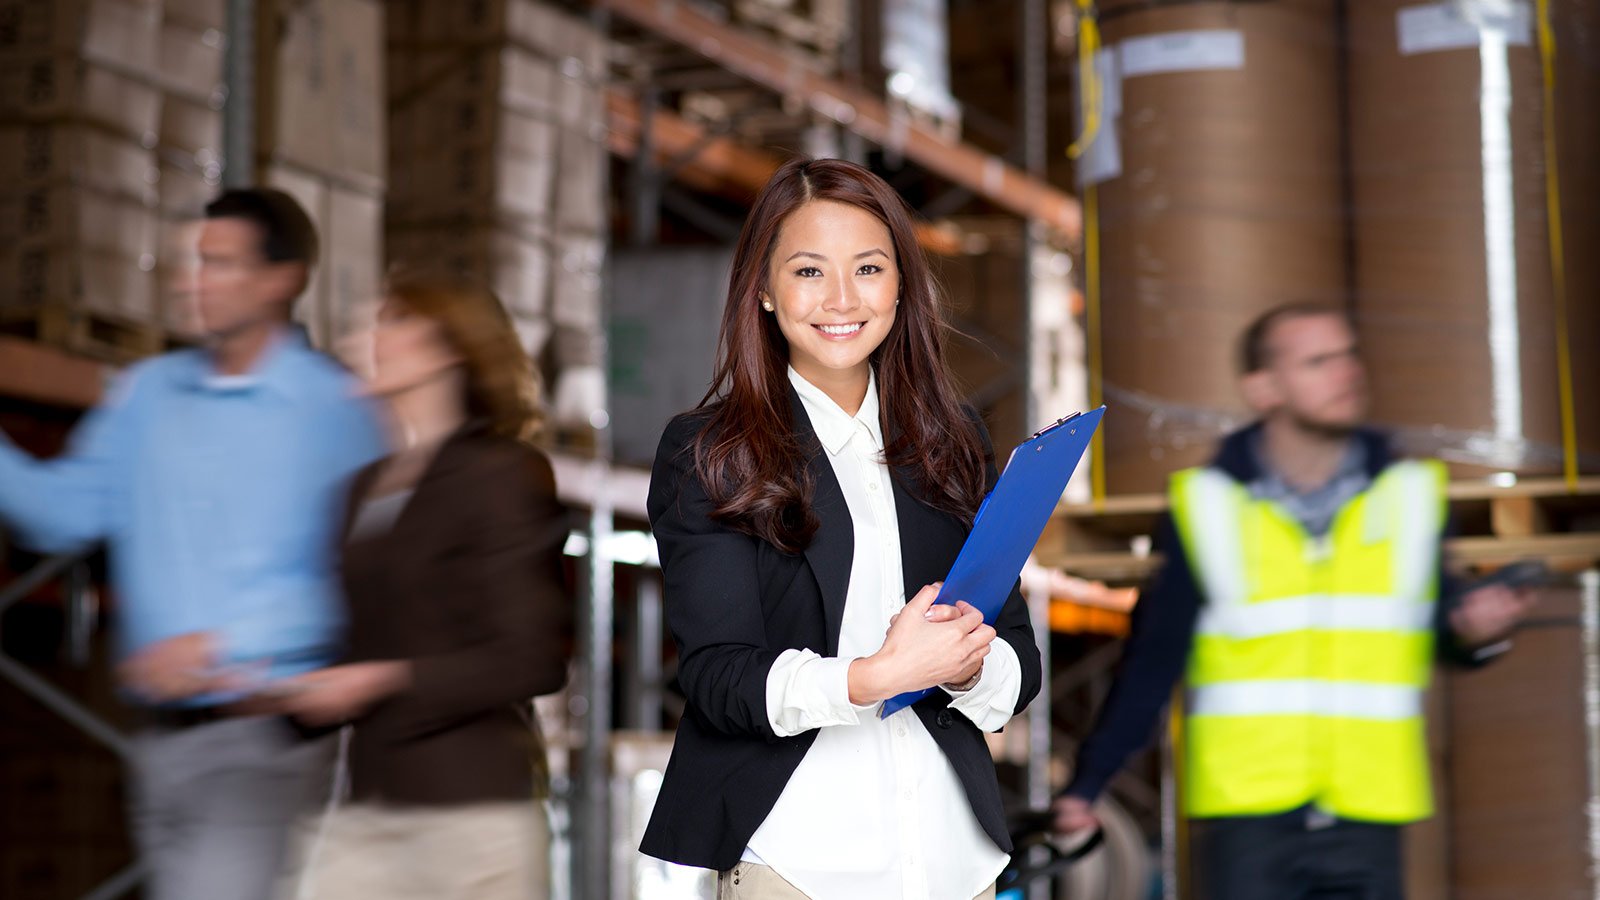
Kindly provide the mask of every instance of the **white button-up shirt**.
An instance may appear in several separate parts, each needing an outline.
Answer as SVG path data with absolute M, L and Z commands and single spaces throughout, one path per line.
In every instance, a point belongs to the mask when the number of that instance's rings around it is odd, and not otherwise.
M 847 695 L 849 663 L 881 648 L 891 619 L 905 604 L 900 540 L 889 469 L 885 463 L 875 374 L 859 411 L 852 417 L 790 367 L 789 373 L 843 492 L 853 525 L 854 549 L 837 656 L 825 658 L 810 650 L 785 650 L 771 669 L 767 683 L 768 720 L 779 737 L 821 729 L 763 825 L 752 835 L 744 859 L 769 866 L 810 897 L 831 899 L 969 900 L 991 885 L 1008 859 L 981 828 L 952 766 L 910 707 L 880 720 L 877 705 L 854 706 Z M 997 731 L 1010 719 L 1021 688 L 1021 669 L 1015 651 L 1003 640 L 995 640 L 975 688 L 952 694 L 951 707 L 985 731 Z

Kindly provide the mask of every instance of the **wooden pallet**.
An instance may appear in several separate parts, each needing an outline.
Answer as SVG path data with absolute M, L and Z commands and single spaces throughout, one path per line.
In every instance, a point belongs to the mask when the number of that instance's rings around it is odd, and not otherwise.
M 183 343 L 161 326 L 94 311 L 70 308 L 62 305 L 48 305 L 36 308 L 0 310 L 0 333 L 13 335 L 95 359 L 115 363 L 124 363 L 162 352 Z
M 1573 486 L 1558 478 L 1527 478 L 1508 485 L 1479 480 L 1453 482 L 1447 491 L 1457 536 L 1447 542 L 1448 557 L 1456 568 L 1472 571 L 1490 570 L 1523 559 L 1540 559 L 1559 571 L 1574 572 L 1600 565 L 1600 477 L 1583 477 Z M 1148 551 L 1148 539 L 1168 505 L 1164 495 L 1150 494 L 1107 498 L 1099 504 L 1064 504 L 1042 535 L 1035 557 L 1042 565 L 1064 569 L 1071 574 L 1116 585 L 1137 584 L 1149 576 L 1162 560 Z

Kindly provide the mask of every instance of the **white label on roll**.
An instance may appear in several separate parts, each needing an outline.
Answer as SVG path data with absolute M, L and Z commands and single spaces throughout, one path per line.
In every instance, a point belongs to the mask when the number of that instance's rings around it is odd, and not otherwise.
M 1442 0 L 1442 2 L 1404 8 L 1397 13 L 1397 31 L 1400 54 L 1405 55 L 1480 47 L 1486 33 L 1499 35 L 1508 46 L 1530 46 L 1533 38 L 1533 24 L 1530 6 L 1525 0 Z
M 1118 134 L 1118 121 L 1121 111 L 1121 90 L 1115 48 L 1107 48 L 1096 52 L 1094 64 L 1097 79 L 1100 110 L 1098 127 L 1077 162 L 1076 171 L 1080 188 L 1114 179 L 1122 174 L 1122 167 Z M 1082 98 L 1080 93 L 1078 121 L 1083 121 Z
M 1122 78 L 1165 73 L 1201 71 L 1233 70 L 1242 69 L 1246 60 L 1243 33 L 1229 28 L 1172 32 L 1128 39 L 1118 44 Z

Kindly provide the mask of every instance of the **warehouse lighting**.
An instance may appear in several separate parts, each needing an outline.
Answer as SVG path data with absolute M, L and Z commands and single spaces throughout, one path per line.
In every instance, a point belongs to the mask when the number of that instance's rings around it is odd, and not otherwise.
M 653 537 L 650 533 L 642 531 L 617 531 L 609 535 L 603 542 L 604 555 L 611 563 L 623 565 L 659 567 L 658 551 Z M 577 558 L 587 557 L 590 551 L 591 541 L 587 534 L 575 531 L 570 533 L 564 547 L 564 555 Z

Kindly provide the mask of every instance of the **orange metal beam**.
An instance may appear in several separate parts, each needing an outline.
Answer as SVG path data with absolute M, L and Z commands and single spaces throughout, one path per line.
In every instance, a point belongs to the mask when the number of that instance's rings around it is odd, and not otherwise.
M 698 189 L 745 198 L 753 198 L 782 163 L 781 156 L 723 137 L 707 138 L 703 128 L 669 112 L 659 110 L 653 115 L 651 140 L 660 161 L 665 162 L 693 151 L 696 155 L 677 173 L 685 182 Z M 619 156 L 631 158 L 637 152 L 641 125 L 641 112 L 638 102 L 621 89 L 612 87 L 607 93 L 610 150 Z M 951 256 L 961 253 L 961 236 L 958 229 L 919 221 L 915 223 L 918 241 L 928 252 Z
M 682 0 L 597 0 L 602 6 L 649 30 L 676 43 L 741 76 L 778 93 L 884 147 L 896 150 L 929 170 L 984 197 L 1012 213 L 1041 223 L 1075 242 L 1081 236 L 1081 207 L 1075 198 L 985 152 L 963 142 L 951 140 L 893 111 L 870 92 L 835 81 L 803 59 L 766 40 L 709 16 Z
M 88 408 L 98 402 L 106 382 L 113 370 L 105 364 L 70 355 L 63 351 L 17 338 L 0 337 L 0 395 L 46 404 L 75 408 Z

